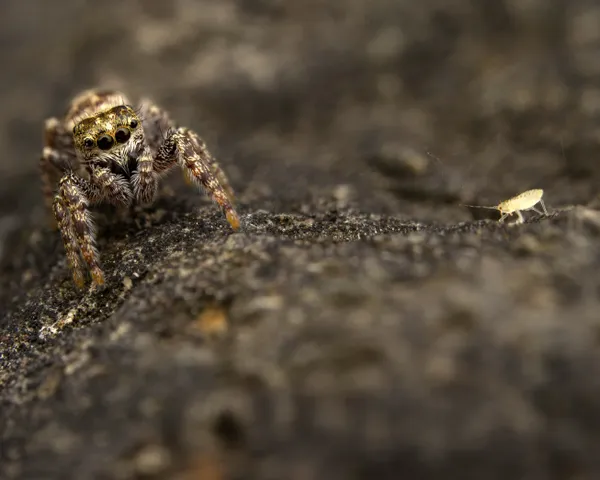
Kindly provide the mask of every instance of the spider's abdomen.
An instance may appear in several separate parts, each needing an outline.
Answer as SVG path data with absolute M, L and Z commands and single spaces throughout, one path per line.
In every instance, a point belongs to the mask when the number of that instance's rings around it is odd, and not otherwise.
M 93 117 L 118 105 L 124 105 L 128 103 L 127 97 L 120 92 L 115 90 L 94 89 L 90 89 L 82 92 L 75 97 L 71 102 L 65 117 L 65 122 L 68 128 L 72 129 L 75 124 L 86 118 Z

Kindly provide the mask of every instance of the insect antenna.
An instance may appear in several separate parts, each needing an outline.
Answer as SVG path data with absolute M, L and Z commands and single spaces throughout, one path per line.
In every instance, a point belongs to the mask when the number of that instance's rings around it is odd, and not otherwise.
M 460 204 L 460 206 L 465 206 L 469 207 L 478 208 L 489 209 L 498 210 L 498 208 L 497 207 L 489 206 L 472 205 L 464 204 Z

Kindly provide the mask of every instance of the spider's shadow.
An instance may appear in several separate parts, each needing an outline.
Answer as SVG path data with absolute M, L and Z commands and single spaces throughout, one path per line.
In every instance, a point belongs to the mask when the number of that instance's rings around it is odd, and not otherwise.
M 159 197 L 153 204 L 145 206 L 135 204 L 128 207 L 118 207 L 108 204 L 96 205 L 92 210 L 98 241 L 104 241 L 123 240 L 128 237 L 139 235 L 150 228 L 169 225 L 180 222 L 184 214 L 192 212 L 189 202 L 183 199 L 164 197 Z

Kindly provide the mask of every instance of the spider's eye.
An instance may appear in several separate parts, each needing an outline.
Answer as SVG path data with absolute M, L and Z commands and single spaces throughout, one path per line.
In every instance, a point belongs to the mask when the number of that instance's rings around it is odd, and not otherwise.
M 134 119 L 133 119 L 129 122 L 129 126 L 133 129 L 135 129 L 138 125 L 138 121 Z
M 98 148 L 102 150 L 109 150 L 114 144 L 114 140 L 111 136 L 107 135 L 102 135 L 97 141 Z
M 89 138 L 85 138 L 87 139 L 84 139 L 84 147 L 89 149 L 93 147 L 94 146 L 94 142 L 93 139 Z
M 121 128 L 117 130 L 115 134 L 115 138 L 118 143 L 124 143 L 129 139 L 131 134 L 129 130 L 125 128 Z

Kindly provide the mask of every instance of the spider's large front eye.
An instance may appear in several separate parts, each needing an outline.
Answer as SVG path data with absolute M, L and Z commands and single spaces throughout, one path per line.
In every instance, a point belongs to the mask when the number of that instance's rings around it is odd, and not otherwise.
M 94 146 L 94 142 L 93 139 L 89 138 L 85 138 L 83 144 L 84 142 L 84 147 L 88 149 L 92 148 Z
M 102 150 L 107 150 L 111 148 L 114 144 L 114 140 L 111 136 L 107 135 L 102 135 L 97 141 L 98 148 Z
M 125 128 L 120 128 L 116 131 L 115 136 L 115 138 L 118 143 L 124 143 L 129 139 L 131 134 L 129 130 Z

